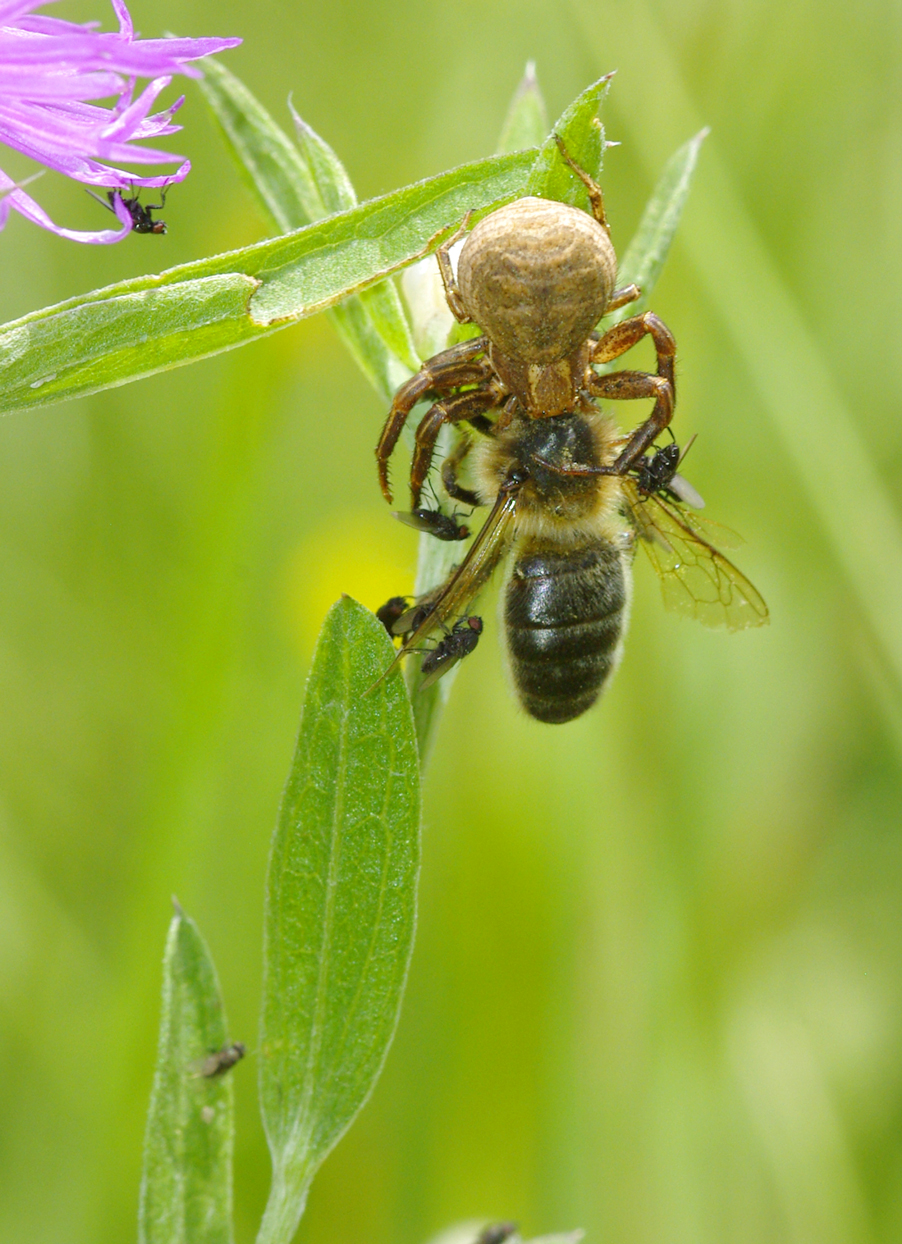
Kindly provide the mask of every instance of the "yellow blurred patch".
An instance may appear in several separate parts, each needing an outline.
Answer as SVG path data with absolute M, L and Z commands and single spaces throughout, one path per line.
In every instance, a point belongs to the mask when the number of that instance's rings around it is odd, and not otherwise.
M 373 611 L 393 596 L 413 593 L 417 545 L 416 536 L 391 519 L 387 511 L 381 519 L 375 519 L 371 510 L 335 515 L 307 534 L 287 560 L 283 577 L 282 608 L 291 636 L 304 658 L 309 656 L 326 612 L 344 592 Z

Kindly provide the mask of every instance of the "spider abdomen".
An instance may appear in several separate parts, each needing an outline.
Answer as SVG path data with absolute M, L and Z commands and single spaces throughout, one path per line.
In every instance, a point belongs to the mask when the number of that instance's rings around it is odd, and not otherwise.
M 583 344 L 607 308 L 616 280 L 616 256 L 603 226 L 586 213 L 564 204 L 527 196 L 493 212 L 476 225 L 465 242 L 458 263 L 459 290 L 467 312 L 504 356 L 540 366 L 562 360 Z
M 550 723 L 563 723 L 579 716 L 595 702 L 619 662 L 629 606 L 629 557 L 623 548 L 604 540 L 564 549 L 523 547 L 518 553 L 507 584 L 504 609 L 508 650 L 515 687 L 522 706 L 533 718 Z

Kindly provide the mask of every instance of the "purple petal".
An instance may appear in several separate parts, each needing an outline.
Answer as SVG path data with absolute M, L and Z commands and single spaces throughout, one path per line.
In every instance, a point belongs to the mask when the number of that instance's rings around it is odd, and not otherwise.
M 123 136 L 133 137 L 135 131 L 145 120 L 153 103 L 165 87 L 171 83 L 172 77 L 167 75 L 153 80 L 133 103 L 118 115 L 113 122 L 106 127 L 102 133 L 104 139 Z
M 39 205 L 0 170 L 0 193 L 7 190 L 0 202 L 0 230 L 4 227 L 11 209 L 15 209 L 27 219 L 45 229 L 69 240 L 92 244 L 111 244 L 122 240 L 132 231 L 132 222 L 130 214 L 118 196 L 114 201 L 114 211 L 122 226 L 120 230 L 79 231 L 69 230 L 55 224 Z
M 118 20 L 120 29 L 120 34 L 129 39 L 133 37 L 134 33 L 132 21 L 130 14 L 124 0 L 111 0 L 112 6 Z
M 0 0 L 0 142 L 80 182 L 101 187 L 162 187 L 185 179 L 191 164 L 182 157 L 155 147 L 133 145 L 139 140 L 158 139 L 180 131 L 173 119 L 185 96 L 158 112 L 150 111 L 174 75 L 203 76 L 191 62 L 239 45 L 241 39 L 208 37 L 197 39 L 169 38 L 149 40 L 136 39 L 126 0 L 110 0 L 119 31 L 100 31 L 94 22 L 79 24 L 36 12 L 53 0 Z M 14 209 L 41 227 L 75 240 L 99 243 L 117 241 L 131 229 L 131 216 L 119 201 L 116 213 L 125 232 L 109 230 L 86 232 L 67 230 L 57 226 L 25 191 L 0 171 L 0 229 Z M 175 173 L 138 177 L 118 165 L 152 165 L 180 162 Z M 147 79 L 149 84 L 137 92 L 138 79 Z M 90 101 L 110 100 L 106 107 Z

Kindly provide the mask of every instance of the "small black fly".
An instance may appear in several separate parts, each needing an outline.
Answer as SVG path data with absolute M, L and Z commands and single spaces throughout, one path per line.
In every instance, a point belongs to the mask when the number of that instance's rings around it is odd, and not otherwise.
M 164 209 L 168 188 L 161 191 L 161 202 L 157 204 L 141 204 L 132 186 L 132 197 L 125 198 L 120 189 L 109 190 L 105 200 L 90 190 L 87 192 L 106 208 L 116 215 L 115 202 L 117 198 L 121 201 L 131 218 L 133 232 L 141 234 L 166 234 L 167 228 L 165 221 L 153 219 L 152 212 Z

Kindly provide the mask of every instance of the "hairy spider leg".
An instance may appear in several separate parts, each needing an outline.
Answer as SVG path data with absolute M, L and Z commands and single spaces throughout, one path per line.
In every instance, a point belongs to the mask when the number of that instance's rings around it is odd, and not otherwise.
M 454 274 L 450 258 L 450 251 L 453 247 L 467 231 L 474 211 L 468 210 L 460 225 L 453 235 L 437 249 L 436 255 L 448 305 L 456 319 L 461 323 L 471 322 L 471 318 L 466 311 Z
M 388 480 L 388 462 L 408 417 L 414 406 L 431 391 L 441 394 L 464 384 L 477 383 L 490 377 L 492 368 L 488 360 L 474 357 L 486 348 L 486 337 L 467 340 L 431 358 L 420 371 L 401 386 L 395 395 L 376 449 L 380 487 L 387 502 L 391 505 L 392 495 Z
M 670 423 L 675 403 L 675 387 L 674 364 L 676 349 L 674 338 L 664 323 L 653 313 L 647 312 L 625 320 L 611 328 L 596 342 L 590 343 L 590 362 L 595 364 L 608 362 L 620 357 L 647 335 L 651 336 L 656 350 L 658 369 L 656 375 L 635 371 L 623 371 L 600 376 L 592 372 L 587 386 L 592 396 L 620 400 L 629 400 L 651 397 L 656 401 L 650 416 L 631 434 L 616 460 L 609 469 L 610 474 L 625 474 Z
M 438 402 L 431 407 L 421 421 L 416 431 L 416 445 L 411 465 L 410 481 L 412 510 L 418 508 L 422 488 L 430 468 L 438 435 L 443 426 L 476 418 L 499 405 L 507 391 L 498 380 L 492 379 L 476 388 Z
M 603 192 L 597 182 L 573 160 L 569 154 L 563 141 L 559 135 L 555 133 L 554 138 L 563 159 L 585 186 L 592 209 L 592 213 L 597 222 L 603 227 L 610 237 L 610 231 L 604 209 Z

